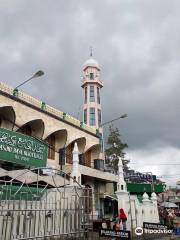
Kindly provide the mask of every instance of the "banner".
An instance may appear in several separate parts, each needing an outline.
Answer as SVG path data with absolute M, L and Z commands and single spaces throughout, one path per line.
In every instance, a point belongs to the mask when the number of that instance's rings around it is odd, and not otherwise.
M 125 239 L 129 240 L 131 239 L 130 236 L 130 231 L 119 230 L 119 231 L 108 229 L 100 229 L 99 233 L 99 237 L 112 237 L 112 238 L 114 237 L 118 239 Z
M 157 223 L 143 222 L 143 228 L 150 229 L 156 230 L 155 229 L 159 230 L 163 230 L 169 228 L 165 225 Z
M 30 136 L 26 135 L 16 132 L 8 130 L 9 129 L 0 128 L 0 161 L 6 161 L 26 166 L 41 167 L 46 167 L 47 161 L 48 147 L 47 143 L 39 139 L 39 140 Z

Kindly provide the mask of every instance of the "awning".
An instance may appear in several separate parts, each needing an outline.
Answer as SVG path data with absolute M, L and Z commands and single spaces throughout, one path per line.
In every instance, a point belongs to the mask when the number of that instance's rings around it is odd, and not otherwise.
M 178 207 L 175 203 L 169 202 L 164 202 L 159 205 L 166 208 L 178 208 Z
M 109 182 L 118 182 L 118 176 L 114 174 L 107 172 L 101 171 L 96 169 L 81 165 L 79 165 L 79 170 L 81 174 L 87 176 L 103 180 Z M 64 171 L 67 173 L 71 173 L 72 171 L 72 165 L 65 165 L 64 167 Z
M 29 184 L 32 183 L 42 181 L 46 183 L 52 185 L 50 186 L 58 187 L 62 186 L 67 185 L 69 184 L 69 180 L 68 180 L 64 178 L 59 175 L 49 176 L 43 175 L 39 175 L 31 171 L 26 169 L 20 170 L 7 171 L 1 168 L 0 169 L 0 177 L 8 176 L 11 178 L 20 182 Z

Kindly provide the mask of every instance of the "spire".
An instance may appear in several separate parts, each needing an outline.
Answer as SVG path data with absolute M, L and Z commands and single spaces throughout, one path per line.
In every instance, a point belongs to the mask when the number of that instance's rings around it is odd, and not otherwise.
M 90 57 L 94 56 L 93 55 L 93 49 L 91 45 L 90 47 Z

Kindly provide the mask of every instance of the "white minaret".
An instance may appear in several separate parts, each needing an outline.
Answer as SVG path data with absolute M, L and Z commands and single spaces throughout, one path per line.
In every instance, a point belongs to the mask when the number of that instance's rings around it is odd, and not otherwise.
M 90 58 L 84 63 L 83 70 L 83 78 L 81 87 L 83 88 L 84 92 L 83 113 L 83 122 L 88 125 L 96 127 L 102 133 L 101 125 L 102 123 L 102 116 L 101 99 L 100 92 L 103 85 L 102 81 L 100 79 L 100 68 L 98 62 L 93 58 L 92 57 L 92 52 L 91 50 Z
M 70 183 L 72 185 L 76 185 L 76 182 L 73 181 L 74 178 L 80 185 L 81 183 L 81 174 L 79 170 L 79 152 L 77 144 L 77 143 L 76 141 L 74 146 L 73 153 L 73 162 L 71 176 L 72 177 Z
M 118 209 L 123 208 L 127 216 L 127 229 L 130 229 L 131 224 L 129 216 L 130 206 L 130 201 L 129 194 L 128 194 L 126 182 L 125 183 L 123 172 L 123 166 L 122 161 L 120 157 L 117 158 L 119 158 L 118 167 L 118 176 L 117 189 L 116 193 L 118 200 Z

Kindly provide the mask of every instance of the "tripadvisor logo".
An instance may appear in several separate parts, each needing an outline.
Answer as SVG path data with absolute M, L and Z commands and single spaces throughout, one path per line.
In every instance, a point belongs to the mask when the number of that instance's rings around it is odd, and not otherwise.
M 143 228 L 139 227 L 138 226 L 135 230 L 135 234 L 138 236 L 141 236 L 143 233 Z

